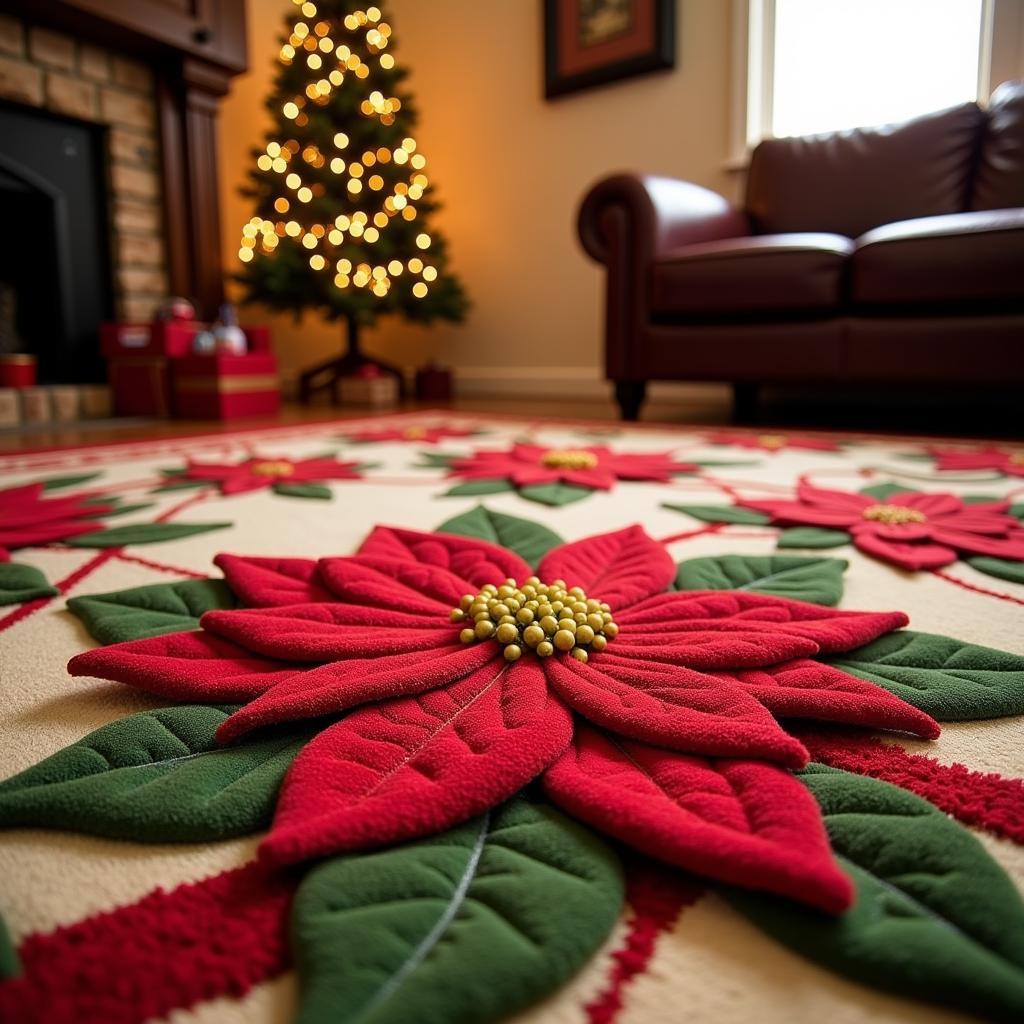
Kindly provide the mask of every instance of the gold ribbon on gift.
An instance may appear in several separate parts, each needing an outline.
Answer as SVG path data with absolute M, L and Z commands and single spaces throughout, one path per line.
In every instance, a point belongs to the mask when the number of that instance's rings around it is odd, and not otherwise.
M 263 375 L 235 375 L 215 377 L 177 378 L 175 387 L 180 392 L 203 393 L 215 392 L 221 394 L 273 390 L 278 389 L 278 378 L 274 373 Z

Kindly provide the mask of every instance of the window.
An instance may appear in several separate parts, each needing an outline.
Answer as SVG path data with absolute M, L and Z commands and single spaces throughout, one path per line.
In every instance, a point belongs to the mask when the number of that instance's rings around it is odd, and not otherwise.
M 751 146 L 767 135 L 800 135 L 896 121 L 987 95 L 993 0 L 747 0 L 746 107 L 746 143 Z

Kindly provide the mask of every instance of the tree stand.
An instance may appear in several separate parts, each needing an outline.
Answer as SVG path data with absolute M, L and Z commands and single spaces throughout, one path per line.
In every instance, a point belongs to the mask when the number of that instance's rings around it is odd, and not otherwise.
M 359 325 L 357 320 L 350 316 L 347 320 L 347 349 L 341 356 L 316 365 L 301 372 L 299 379 L 299 396 L 302 404 L 309 404 L 313 394 L 330 389 L 333 404 L 339 404 L 339 382 L 341 378 L 356 376 L 367 366 L 376 367 L 379 372 L 397 377 L 400 395 L 404 394 L 404 375 L 397 367 L 365 355 L 360 348 Z

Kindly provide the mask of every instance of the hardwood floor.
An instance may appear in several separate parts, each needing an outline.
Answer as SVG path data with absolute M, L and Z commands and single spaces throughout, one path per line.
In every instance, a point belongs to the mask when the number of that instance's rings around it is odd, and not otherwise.
M 1024 437 L 1024 414 L 1018 396 L 965 395 L 951 397 L 924 393 L 910 398 L 860 391 L 821 396 L 769 394 L 755 422 L 765 429 L 839 430 L 971 438 Z M 0 429 L 0 453 L 165 438 L 330 420 L 360 418 L 397 411 L 440 408 L 439 404 L 408 401 L 393 410 L 373 410 L 366 407 L 286 404 L 277 416 L 221 421 L 115 419 L 20 430 Z M 619 411 L 612 399 L 566 398 L 459 397 L 443 406 L 454 411 L 560 419 L 590 419 L 617 423 Z M 726 425 L 732 423 L 732 402 L 728 387 L 709 385 L 688 389 L 686 399 L 659 397 L 656 391 L 643 408 L 642 421 L 697 426 Z

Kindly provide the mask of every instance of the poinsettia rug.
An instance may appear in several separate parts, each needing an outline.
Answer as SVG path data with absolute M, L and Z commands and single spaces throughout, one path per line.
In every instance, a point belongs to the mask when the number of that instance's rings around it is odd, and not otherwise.
M 627 1024 L 668 1021 L 868 1022 L 1024 1019 L 1024 450 L 1011 445 L 556 423 L 420 413 L 337 423 L 0 457 L 0 626 L 4 704 L 0 722 L 0 1020 L 23 1023 L 272 1022 Z

